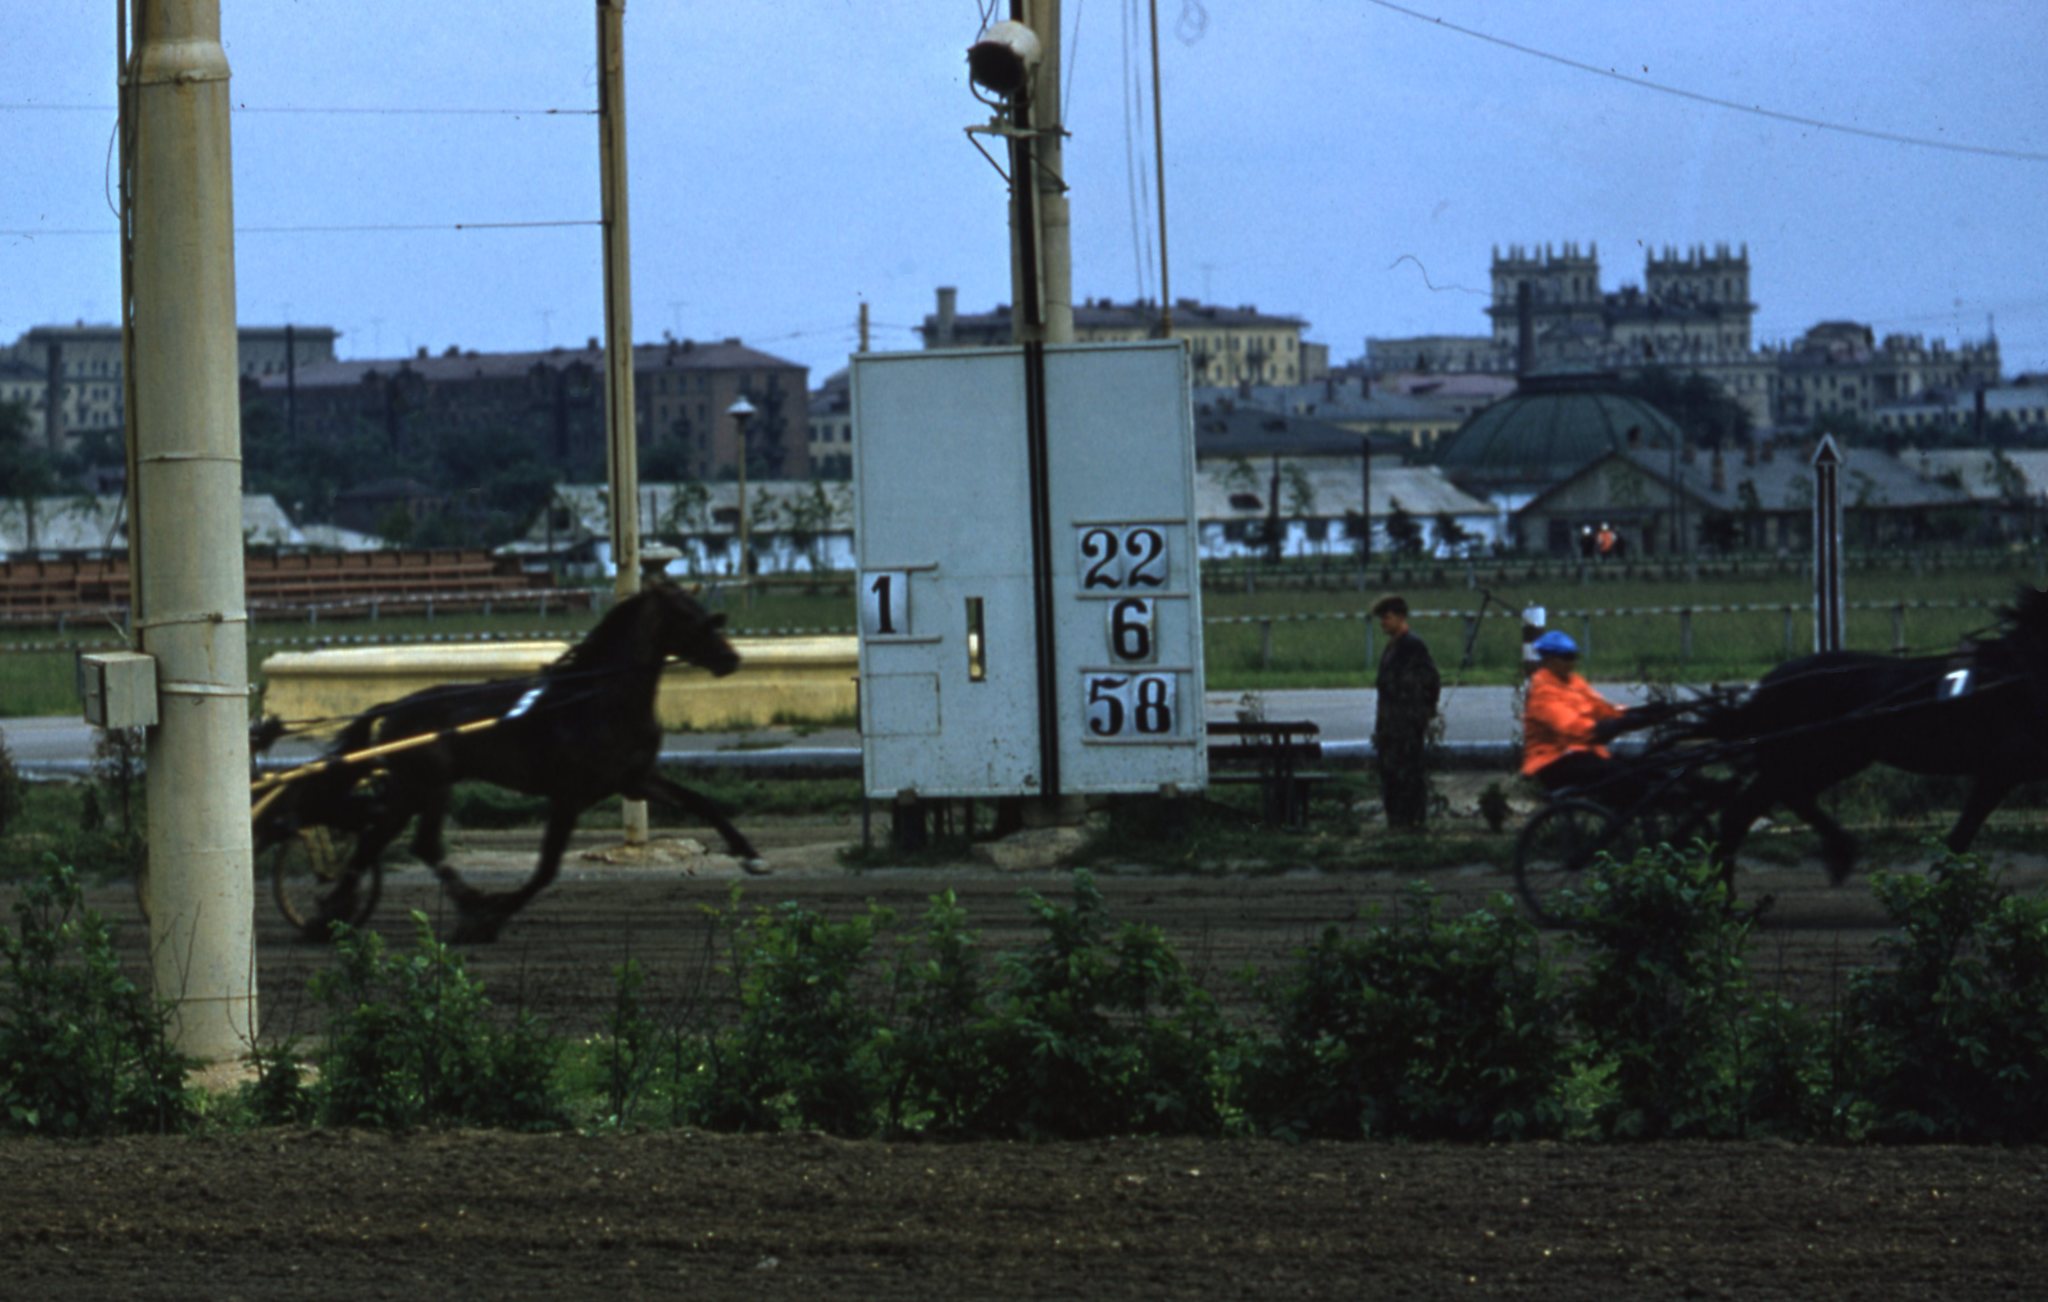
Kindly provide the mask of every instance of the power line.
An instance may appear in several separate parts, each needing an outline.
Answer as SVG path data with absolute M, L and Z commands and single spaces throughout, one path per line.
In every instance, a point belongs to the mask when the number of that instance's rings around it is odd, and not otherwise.
M 1615 80 L 1643 89 L 1735 111 L 1802 126 L 1910 146 L 2033 162 L 2048 162 L 2048 153 L 1967 144 L 1854 126 L 1802 116 L 1682 89 L 1584 62 L 1525 45 L 1428 15 L 1388 0 L 1366 0 L 1372 5 L 1472 38 L 1587 73 Z
M 266 226 L 236 226 L 235 234 L 367 233 L 396 232 L 429 232 L 557 228 L 597 226 L 603 224 L 597 218 L 535 221 L 396 224 Z M 29 238 L 64 236 L 111 236 L 120 234 L 118 229 L 60 228 L 43 230 L 34 229 L 0 230 L 0 237 Z
M 254 106 L 235 104 L 230 111 L 241 114 L 297 115 L 408 116 L 596 116 L 597 109 L 548 107 L 534 108 L 425 107 L 382 106 L 370 107 L 308 106 Z M 12 103 L 0 102 L 0 112 L 76 112 L 112 114 L 118 112 L 115 105 Z

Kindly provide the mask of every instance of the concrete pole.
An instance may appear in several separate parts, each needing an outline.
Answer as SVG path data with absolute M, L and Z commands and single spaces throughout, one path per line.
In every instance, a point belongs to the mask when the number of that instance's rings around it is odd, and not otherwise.
M 134 64 L 134 320 L 136 405 L 129 430 L 136 448 L 140 567 L 135 623 L 141 648 L 156 661 L 160 722 L 147 736 L 148 866 L 140 893 L 148 922 L 156 994 L 175 1003 L 172 1037 L 179 1050 L 214 1063 L 239 1058 L 253 1045 L 256 999 L 240 454 L 229 108 L 229 67 L 220 41 L 219 0 L 139 0 L 138 43 Z
M 1032 124 L 1039 133 L 1032 154 L 1039 205 L 1037 227 L 1039 239 L 1044 342 L 1069 343 L 1074 341 L 1071 262 L 1071 221 L 1064 180 L 1060 16 L 1060 0 L 1030 0 L 1029 23 L 1044 49 L 1030 101 Z
M 597 0 L 597 35 L 600 76 L 599 127 L 605 311 L 605 398 L 611 541 L 615 570 L 615 595 L 622 600 L 640 591 L 641 551 L 632 321 L 624 75 L 623 23 L 626 0 Z M 629 799 L 623 803 L 624 841 L 632 846 L 649 840 L 647 803 Z

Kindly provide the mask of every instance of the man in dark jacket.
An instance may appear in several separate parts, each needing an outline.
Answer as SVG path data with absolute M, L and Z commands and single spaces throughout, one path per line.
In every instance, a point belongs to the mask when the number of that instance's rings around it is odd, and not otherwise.
M 1425 825 L 1429 796 L 1425 767 L 1426 734 L 1436 715 L 1440 694 L 1440 676 L 1426 645 L 1409 627 L 1409 608 L 1403 596 L 1385 595 L 1370 608 L 1387 640 L 1379 660 L 1376 682 L 1377 704 L 1373 741 L 1380 771 L 1385 809 L 1390 828 L 1418 830 Z

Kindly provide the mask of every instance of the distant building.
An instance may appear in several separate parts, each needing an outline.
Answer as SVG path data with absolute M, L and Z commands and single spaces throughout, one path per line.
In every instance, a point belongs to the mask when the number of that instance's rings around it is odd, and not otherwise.
M 846 480 L 853 476 L 853 428 L 849 369 L 833 372 L 810 396 L 808 418 L 811 473 L 815 479 Z
M 1675 457 L 1683 436 L 1674 422 L 1644 400 L 1612 391 L 1613 376 L 1592 374 L 1530 375 L 1514 394 L 1481 410 L 1436 448 L 1432 460 L 1460 487 L 1514 509 L 1586 465 L 1612 453 L 1634 451 Z
M 1380 388 L 1361 376 L 1351 383 L 1340 383 L 1334 373 L 1320 383 L 1271 386 L 1242 385 L 1236 388 L 1196 388 L 1192 397 L 1197 407 L 1230 405 L 1244 409 L 1310 418 L 1354 433 L 1378 435 L 1406 444 L 1412 452 L 1424 453 L 1461 424 L 1465 414 L 1462 403 L 1448 403 Z
M 1686 450 L 1677 457 L 1631 449 L 1609 452 L 1559 480 L 1513 513 L 1515 543 L 1525 550 L 1571 555 L 1588 526 L 1610 524 L 1634 554 L 1685 555 L 1701 550 L 1782 550 L 1803 552 L 1811 548 L 1814 482 L 1808 455 L 1797 452 L 1748 451 L 1740 456 Z M 1899 459 L 1859 447 L 1850 451 L 1840 476 L 1845 541 L 1854 546 L 1904 546 L 1951 534 L 1964 527 L 1977 508 L 1962 490 L 1924 478 Z M 1944 514 L 1954 528 L 1943 530 Z
M 748 483 L 748 536 L 756 574 L 849 571 L 855 568 L 852 485 L 840 482 L 772 480 Z M 667 567 L 672 575 L 702 577 L 732 576 L 739 572 L 739 503 L 737 482 L 641 483 L 639 502 L 644 541 L 674 548 L 678 556 Z M 522 540 L 500 547 L 497 554 L 516 556 L 535 568 L 548 561 L 588 573 L 602 572 L 609 564 L 608 487 L 595 483 L 559 485 L 551 504 Z
M 1966 393 L 1978 385 L 1998 385 L 2001 362 L 1996 340 L 1951 348 L 1938 339 L 1930 345 L 1917 336 L 1890 335 L 1879 346 L 1870 327 L 1854 322 L 1836 321 L 1817 324 L 1778 357 L 1778 411 L 1781 424 L 1801 425 L 1823 415 L 1845 415 L 1874 424 L 1881 409 L 1940 401 L 1943 395 Z
M 1327 346 L 1302 339 L 1308 323 L 1299 317 L 1262 313 L 1255 306 L 1221 307 L 1180 298 L 1172 308 L 1172 337 L 1188 341 L 1195 385 L 1290 384 L 1323 379 L 1329 368 Z M 962 314 L 957 311 L 957 291 L 951 287 L 938 288 L 936 309 L 918 329 L 926 349 L 1005 346 L 1013 341 L 1011 308 L 1004 304 L 990 312 Z M 1162 314 L 1158 303 L 1143 300 L 1120 304 L 1105 298 L 1084 300 L 1073 307 L 1076 342 L 1114 342 L 1157 338 Z
M 1868 325 L 1823 321 L 1791 345 L 1758 348 L 1753 341 L 1754 303 L 1748 249 L 1723 244 L 1648 252 L 1642 285 L 1602 290 L 1597 245 L 1564 245 L 1493 250 L 1488 335 L 1368 338 L 1364 366 L 1376 376 L 1399 372 L 1512 375 L 1520 371 L 1520 296 L 1528 290 L 1531 370 L 1605 370 L 1624 375 L 1654 366 L 1711 379 L 1747 410 L 1758 428 L 1803 427 L 1819 416 L 1840 412 L 1867 420 L 1877 407 L 1909 399 L 1928 390 L 1999 382 L 2000 360 L 1996 339 L 1953 347 L 1907 335 L 1891 335 L 1878 345 Z
M 31 328 L 0 352 L 0 402 L 10 395 L 30 408 L 43 443 L 52 450 L 69 446 L 83 432 L 125 429 L 124 370 L 120 326 L 105 324 L 87 325 L 82 321 L 70 326 L 45 325 Z M 327 326 L 239 327 L 238 332 L 238 367 L 244 378 L 286 371 L 289 357 L 295 354 L 301 367 L 333 359 L 337 331 Z M 54 405 L 48 399 L 53 390 L 61 396 Z
M 604 351 L 594 338 L 581 349 L 555 348 L 538 352 L 479 353 L 451 348 L 437 355 L 422 349 L 412 358 L 335 361 L 300 368 L 291 382 L 275 372 L 248 382 L 253 397 L 289 415 L 302 439 L 318 439 L 367 430 L 376 432 L 395 453 L 436 429 L 464 428 L 527 432 L 566 474 L 595 473 L 605 464 Z M 704 480 L 736 477 L 741 432 L 728 409 L 744 394 L 756 411 L 746 425 L 748 474 L 760 478 L 803 478 L 809 474 L 807 368 L 728 339 L 716 343 L 686 340 L 634 346 L 636 428 L 642 451 L 664 442 L 677 442 L 690 474 Z

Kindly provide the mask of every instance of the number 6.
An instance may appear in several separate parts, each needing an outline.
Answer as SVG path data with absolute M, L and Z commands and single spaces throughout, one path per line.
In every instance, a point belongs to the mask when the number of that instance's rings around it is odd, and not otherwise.
M 1112 603 L 1110 610 L 1110 644 L 1114 659 L 1127 662 L 1149 662 L 1153 656 L 1153 602 L 1147 598 L 1123 598 Z

